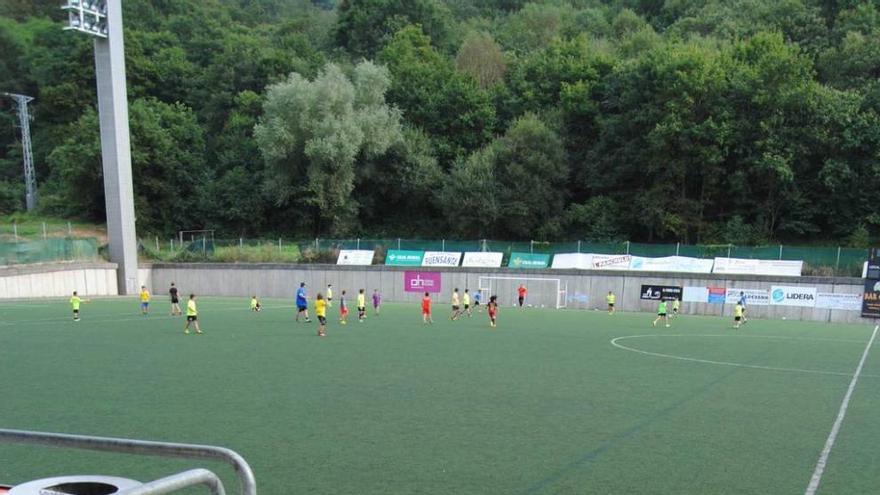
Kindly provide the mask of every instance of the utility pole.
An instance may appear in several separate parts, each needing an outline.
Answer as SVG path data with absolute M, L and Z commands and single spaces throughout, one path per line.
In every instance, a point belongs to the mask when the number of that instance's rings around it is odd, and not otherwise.
M 30 212 L 35 208 L 37 199 L 36 182 L 36 176 L 34 167 L 29 123 L 30 119 L 28 107 L 28 103 L 35 99 L 29 96 L 12 93 L 3 93 L 3 95 L 13 99 L 17 105 L 17 111 L 19 119 L 19 126 L 21 130 L 24 175 L 26 196 L 26 209 Z

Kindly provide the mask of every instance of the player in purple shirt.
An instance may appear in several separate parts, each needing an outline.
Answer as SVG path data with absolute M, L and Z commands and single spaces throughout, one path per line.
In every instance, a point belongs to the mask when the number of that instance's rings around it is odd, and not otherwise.
M 381 302 L 382 297 L 378 289 L 374 289 L 372 297 L 373 306 L 375 315 L 378 316 L 380 312 Z

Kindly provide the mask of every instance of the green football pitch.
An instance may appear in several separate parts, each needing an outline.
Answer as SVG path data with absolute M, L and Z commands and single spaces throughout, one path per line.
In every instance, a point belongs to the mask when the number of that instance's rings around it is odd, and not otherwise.
M 315 337 L 316 324 L 294 324 L 290 301 L 266 301 L 263 313 L 249 313 L 247 299 L 203 298 L 199 310 L 204 335 L 182 335 L 183 318 L 168 316 L 166 303 L 155 303 L 151 317 L 139 317 L 136 300 L 119 298 L 84 303 L 82 322 L 71 322 L 66 301 L 0 303 L 0 427 L 219 445 L 237 450 L 252 464 L 261 494 L 722 494 L 804 494 L 872 333 L 872 326 L 753 320 L 739 330 L 732 330 L 728 319 L 682 315 L 668 328 L 651 328 L 652 314 L 501 309 L 499 328 L 490 329 L 485 313 L 451 323 L 446 306 L 435 305 L 435 325 L 422 326 L 418 305 L 386 305 L 381 316 L 341 326 L 332 317 L 326 338 Z M 870 350 L 824 471 L 819 493 L 876 493 L 880 482 L 877 460 L 880 441 L 880 355 Z M 219 472 L 231 494 L 237 488 L 231 469 L 219 464 L 0 444 L 0 483 L 13 484 L 50 475 L 101 473 L 148 480 L 200 465 Z

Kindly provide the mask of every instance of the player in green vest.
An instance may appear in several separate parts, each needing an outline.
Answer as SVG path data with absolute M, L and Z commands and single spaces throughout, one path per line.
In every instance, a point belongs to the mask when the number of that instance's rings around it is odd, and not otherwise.
M 653 321 L 652 326 L 656 327 L 657 323 L 662 319 L 665 321 L 665 325 L 668 329 L 670 326 L 667 308 L 667 303 L 665 300 L 661 300 L 658 306 L 657 315 L 656 319 Z

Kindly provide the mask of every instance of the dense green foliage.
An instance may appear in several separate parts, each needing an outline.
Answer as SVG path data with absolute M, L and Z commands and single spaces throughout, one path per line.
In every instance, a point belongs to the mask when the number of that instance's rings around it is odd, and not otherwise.
M 880 231 L 880 118 L 880 2 L 805 0 L 543 0 L 323 0 L 125 0 L 127 62 L 138 221 L 141 232 L 167 233 L 180 229 L 211 228 L 227 235 L 310 237 L 314 235 L 471 236 L 510 238 L 715 242 L 846 240 L 862 244 Z M 90 40 L 61 30 L 57 1 L 0 0 L 0 89 L 35 95 L 33 133 L 43 212 L 100 220 L 104 212 Z M 0 214 L 22 208 L 21 156 L 11 103 L 0 102 Z

